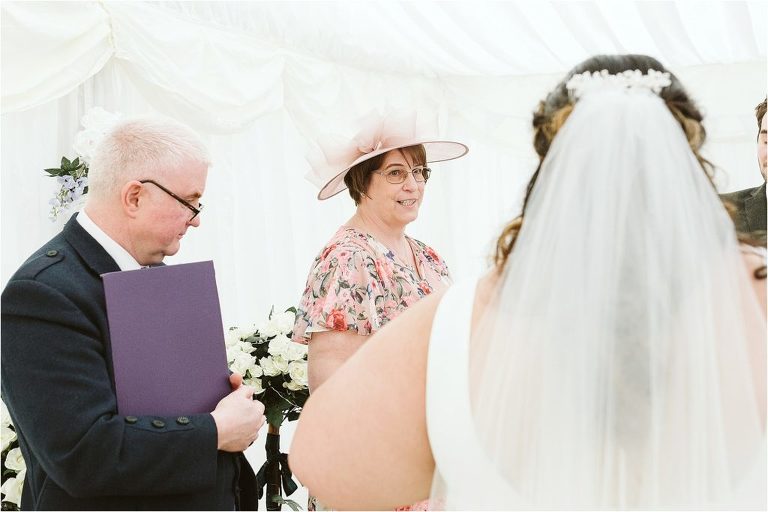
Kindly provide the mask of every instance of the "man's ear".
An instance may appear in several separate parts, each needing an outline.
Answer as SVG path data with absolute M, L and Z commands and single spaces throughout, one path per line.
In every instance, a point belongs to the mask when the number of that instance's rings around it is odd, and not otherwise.
M 134 219 L 138 214 L 139 209 L 142 203 L 146 201 L 146 197 L 143 193 L 143 186 L 139 181 L 133 180 L 123 185 L 120 192 L 121 204 L 127 216 Z

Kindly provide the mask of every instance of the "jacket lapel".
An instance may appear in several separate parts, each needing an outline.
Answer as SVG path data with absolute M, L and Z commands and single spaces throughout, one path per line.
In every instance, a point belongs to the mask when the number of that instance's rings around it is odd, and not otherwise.
M 755 189 L 751 195 L 744 201 L 745 218 L 747 225 L 749 231 L 766 230 L 766 183 Z
M 116 272 L 121 270 L 114 260 L 104 249 L 76 220 L 76 213 L 68 221 L 63 230 L 63 234 L 65 238 L 95 274 L 100 275 L 111 272 Z

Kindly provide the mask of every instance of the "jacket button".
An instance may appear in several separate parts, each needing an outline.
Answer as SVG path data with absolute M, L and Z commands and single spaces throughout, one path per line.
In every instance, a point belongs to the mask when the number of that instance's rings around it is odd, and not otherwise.
M 124 419 L 126 423 L 130 424 L 134 424 L 137 423 L 138 419 L 137 417 L 133 416 L 126 416 Z
M 184 416 L 181 416 L 177 418 L 176 421 L 179 425 L 186 425 L 190 423 L 190 421 L 188 417 Z
M 58 253 L 58 251 L 56 250 L 50 250 L 46 252 L 46 256 L 51 257 L 53 257 L 57 255 Z
M 161 428 L 165 427 L 165 423 L 161 420 L 157 419 L 153 420 L 152 420 L 151 424 L 155 427 L 157 428 Z

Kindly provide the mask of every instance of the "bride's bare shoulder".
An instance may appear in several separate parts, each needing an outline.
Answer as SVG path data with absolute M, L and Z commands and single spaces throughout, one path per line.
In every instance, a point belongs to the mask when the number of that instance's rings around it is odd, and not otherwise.
M 494 267 L 479 279 L 475 292 L 475 297 L 473 309 L 472 321 L 473 325 L 480 319 L 490 303 L 495 292 L 502 273 Z
M 767 306 L 766 287 L 766 249 L 763 247 L 755 247 L 742 245 L 741 250 L 743 262 L 750 278 L 755 295 L 762 310 L 765 314 Z
M 763 270 L 763 277 L 765 273 L 764 271 L 766 264 L 766 249 L 763 247 L 756 247 L 742 244 L 740 247 L 744 263 L 747 269 L 755 278 L 760 279 L 760 271 Z

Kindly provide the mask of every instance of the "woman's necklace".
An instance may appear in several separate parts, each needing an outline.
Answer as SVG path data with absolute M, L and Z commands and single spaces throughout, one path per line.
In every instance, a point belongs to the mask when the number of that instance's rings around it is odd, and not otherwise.
M 404 248 L 402 244 L 397 252 L 393 251 L 401 262 L 407 267 L 414 271 L 418 275 L 418 271 L 415 252 L 413 250 L 409 241 L 406 238 L 404 241 Z
M 402 239 L 390 244 L 392 240 L 381 235 L 377 234 L 377 230 L 371 229 L 363 219 L 354 217 L 347 225 L 357 228 L 366 233 L 381 244 L 392 253 L 397 260 L 404 266 L 412 270 L 417 276 L 419 275 L 415 252 L 412 248 L 410 243 L 404 233 L 400 238 Z

